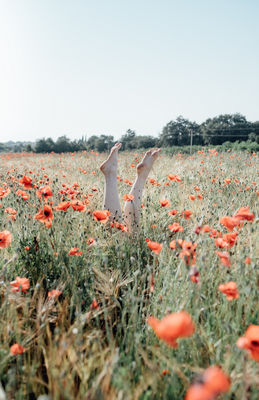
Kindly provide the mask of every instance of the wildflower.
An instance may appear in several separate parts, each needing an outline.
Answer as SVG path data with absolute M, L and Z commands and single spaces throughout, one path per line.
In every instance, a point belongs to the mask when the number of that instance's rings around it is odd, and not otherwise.
M 228 247 L 228 242 L 227 242 L 222 238 L 218 238 L 216 239 L 215 240 L 215 245 L 220 248 L 223 248 Z
M 90 309 L 98 309 L 99 307 L 97 300 L 94 298 L 90 306 Z
M 207 388 L 215 395 L 217 395 L 222 392 L 226 392 L 229 390 L 230 386 L 230 380 L 229 378 L 223 371 L 219 366 L 212 366 L 205 370 L 205 371 L 203 375 L 203 380 Z
M 227 229 L 229 231 L 233 231 L 234 228 L 239 225 L 239 220 L 235 218 L 227 216 L 220 218 L 220 224 L 224 225 Z
M 0 199 L 1 199 L 7 196 L 11 191 L 9 188 L 0 187 Z
M 163 369 L 162 372 L 163 377 L 164 376 L 170 374 L 170 370 L 166 369 Z
M 190 315 L 184 311 L 172 313 L 162 318 L 162 320 L 159 320 L 153 316 L 149 317 L 147 322 L 153 329 L 158 338 L 164 340 L 169 346 L 177 348 L 178 344 L 176 341 L 179 338 L 192 336 L 195 330 L 195 327 Z
M 172 215 L 172 216 L 177 214 L 177 210 L 175 209 L 173 209 L 169 211 L 168 214 L 168 215 Z
M 201 226 L 197 226 L 194 231 L 194 233 L 198 235 L 198 233 L 199 235 L 202 229 L 202 227 Z
M 20 189 L 19 188 L 16 192 L 17 197 L 18 196 L 21 196 L 23 200 L 28 200 L 30 197 L 30 195 L 26 192 Z
M 191 241 L 187 241 L 179 239 L 178 242 L 178 244 L 182 247 L 182 251 L 180 252 L 179 257 L 185 260 L 186 264 L 189 265 L 191 258 L 192 260 L 192 264 L 195 264 L 196 258 L 196 251 L 197 243 L 192 243 Z
M 67 211 L 67 210 L 70 206 L 71 205 L 69 201 L 65 201 L 67 202 L 60 202 L 56 207 L 55 209 L 59 211 Z
M 228 233 L 223 235 L 222 239 L 227 243 L 227 246 L 225 247 L 232 248 L 236 242 L 237 236 L 238 236 L 238 232 L 230 232 Z
M 86 206 L 82 201 L 76 200 L 72 200 L 70 203 L 70 204 L 74 211 L 84 212 L 86 210 Z
M 185 400 L 212 400 L 216 398 L 219 394 L 224 393 L 228 391 L 230 387 L 230 379 L 219 366 L 211 366 L 205 370 L 203 374 L 200 379 L 200 383 L 196 383 L 192 385 L 188 390 L 186 394 Z
M 171 232 L 183 232 L 184 230 L 184 228 L 177 222 L 174 223 L 170 225 L 168 225 L 168 229 L 169 228 Z
M 168 179 L 174 182 L 181 182 L 181 178 L 177 175 L 175 175 L 169 174 L 168 177 Z
M 219 256 L 221 261 L 224 266 L 229 267 L 231 266 L 230 260 L 230 256 L 228 252 L 227 251 L 223 252 L 216 251 L 216 254 Z
M 54 289 L 48 292 L 48 298 L 58 298 L 62 293 L 63 292 L 56 289 Z
M 219 285 L 218 289 L 227 296 L 227 300 L 231 301 L 231 300 L 239 298 L 239 294 L 236 283 L 232 281 L 228 282 L 229 283 Z
M 251 258 L 250 257 L 246 257 L 245 262 L 246 266 L 247 265 L 251 264 Z
M 9 215 L 13 215 L 13 216 L 17 214 L 17 211 L 14 209 L 10 208 L 6 208 L 5 211 L 5 213 L 8 213 Z
M 53 216 L 52 208 L 48 205 L 44 205 L 43 209 L 40 209 L 38 213 L 34 216 L 34 219 L 38 219 L 40 222 L 45 224 L 47 228 L 50 228 L 52 224 Z
M 176 245 L 176 241 L 174 240 L 169 243 L 169 247 L 174 250 L 174 248 L 175 250 L 177 246 Z
M 126 201 L 132 201 L 134 199 L 134 195 L 130 194 L 126 194 L 123 196 L 123 200 Z
M 190 219 L 191 215 L 192 215 L 192 211 L 188 210 L 184 210 L 183 212 L 185 220 L 186 219 Z
M 23 176 L 19 181 L 20 184 L 24 186 L 25 189 L 31 189 L 33 188 L 32 183 L 32 178 L 27 176 Z
M 213 398 L 211 392 L 206 388 L 207 387 L 203 384 L 198 383 L 196 384 L 191 385 L 186 394 L 185 399 L 186 400 L 212 400 Z
M 240 337 L 236 343 L 239 348 L 248 350 L 249 354 L 255 361 L 259 361 L 259 325 L 250 325 L 246 331 L 244 337 Z
M 97 210 L 93 212 L 93 215 L 95 220 L 100 222 L 104 224 L 109 220 L 110 212 L 107 210 L 102 210 L 104 211 L 98 210 Z
M 78 249 L 80 248 L 71 248 L 69 252 L 68 251 L 68 255 L 74 255 L 79 256 L 83 254 L 83 252 Z
M 89 246 L 97 244 L 96 243 L 96 242 L 94 238 L 88 238 L 86 241 Z
M 12 238 L 12 236 L 10 232 L 6 230 L 5 230 L 1 232 L 0 233 L 0 248 L 6 248 L 10 246 Z
M 147 244 L 150 250 L 152 250 L 154 253 L 158 255 L 161 251 L 163 246 L 164 245 L 157 242 L 148 240 Z
M 49 198 L 47 197 L 52 197 L 53 195 L 53 194 L 50 187 L 49 186 L 45 186 L 45 187 L 38 188 L 40 189 L 36 191 L 36 195 L 40 198 L 43 196 L 45 200 L 45 201 Z
M 18 275 L 14 281 L 10 282 L 10 285 L 13 286 L 11 290 L 13 292 L 19 292 L 21 289 L 21 292 L 27 293 L 28 289 L 30 288 L 30 284 L 28 279 L 26 278 L 20 278 Z
M 209 225 L 204 225 L 202 229 L 202 232 L 204 233 L 208 233 L 212 230 L 211 229 Z
M 194 195 L 189 195 L 189 199 L 192 201 L 194 201 L 196 198 L 196 196 Z
M 211 232 L 210 237 L 217 238 L 222 236 L 222 233 L 218 231 L 215 229 L 211 229 Z
M 251 221 L 253 221 L 255 217 L 254 214 L 249 212 L 249 207 L 241 207 L 234 216 L 235 219 L 239 221 L 243 221 L 245 220 L 253 222 Z
M 170 202 L 167 200 L 159 200 L 159 202 L 162 208 L 163 207 L 169 207 L 170 206 Z
M 22 346 L 19 344 L 17 343 L 13 345 L 10 348 L 10 352 L 12 355 L 23 354 L 23 353 L 26 349 Z

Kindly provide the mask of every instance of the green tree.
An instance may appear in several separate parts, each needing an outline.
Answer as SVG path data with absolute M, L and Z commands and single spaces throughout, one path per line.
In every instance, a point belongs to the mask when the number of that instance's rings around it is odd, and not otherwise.
M 160 145 L 165 146 L 176 146 L 189 145 L 191 141 L 191 135 L 193 140 L 193 144 L 202 144 L 202 138 L 200 134 L 199 126 L 196 122 L 192 122 L 180 116 L 174 120 L 170 121 L 163 129 L 161 134 L 159 140 Z
M 146 136 L 136 135 L 132 141 L 131 144 L 133 147 L 134 148 L 138 149 L 142 148 L 146 149 L 148 148 L 155 147 L 157 144 L 158 140 L 155 138 L 149 135 Z
M 228 114 L 220 115 L 214 118 L 210 118 L 205 121 L 201 126 L 201 133 L 203 137 L 205 144 L 218 145 L 223 143 L 227 141 L 231 142 L 240 141 L 244 141 L 248 140 L 248 136 L 251 132 L 252 124 L 246 120 L 246 117 L 238 113 L 234 114 Z
M 65 135 L 60 137 L 59 137 L 56 142 L 54 148 L 54 150 L 56 153 L 60 153 L 73 151 L 71 146 L 70 139 L 68 139 Z
M 136 136 L 136 134 L 134 130 L 128 129 L 125 134 L 121 137 L 120 141 L 122 144 L 122 149 L 125 150 L 130 150 L 134 148 L 134 140 Z

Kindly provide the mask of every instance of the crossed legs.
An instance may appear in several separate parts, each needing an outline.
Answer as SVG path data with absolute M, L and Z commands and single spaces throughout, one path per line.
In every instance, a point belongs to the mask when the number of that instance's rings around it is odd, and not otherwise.
M 137 176 L 130 192 L 130 194 L 134 196 L 133 200 L 125 202 L 124 209 L 124 221 L 127 227 L 128 232 L 132 233 L 138 229 L 139 225 L 142 195 L 145 183 L 151 169 L 161 150 L 157 149 L 155 150 L 149 150 L 145 155 L 141 163 L 137 165 Z M 112 149 L 106 161 L 102 164 L 100 168 L 105 177 L 104 209 L 110 210 L 111 218 L 118 221 L 122 218 L 120 203 L 117 186 L 117 174 L 118 152 L 121 147 L 121 143 L 116 143 Z

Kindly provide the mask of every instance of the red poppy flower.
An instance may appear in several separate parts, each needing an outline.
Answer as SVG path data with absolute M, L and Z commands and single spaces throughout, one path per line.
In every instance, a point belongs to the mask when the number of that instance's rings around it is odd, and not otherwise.
M 204 225 L 202 229 L 202 232 L 204 233 L 208 233 L 212 230 L 211 229 L 209 225 Z
M 235 219 L 239 221 L 243 221 L 245 220 L 253 222 L 251 221 L 253 221 L 255 217 L 254 214 L 249 212 L 249 207 L 241 207 L 234 216 Z
M 186 219 L 190 219 L 191 215 L 192 215 L 192 211 L 188 210 L 184 210 L 183 212 L 185 220 Z
M 38 219 L 40 222 L 45 224 L 47 228 L 50 228 L 52 224 L 53 216 L 52 208 L 48 205 L 44 205 L 43 209 L 40 209 L 38 213 L 34 216 L 34 219 Z
M 72 200 L 70 203 L 71 207 L 76 211 L 83 212 L 86 210 L 86 206 L 82 201 L 76 200 Z
M 28 279 L 26 278 L 20 278 L 18 275 L 14 281 L 10 282 L 10 285 L 14 287 L 10 290 L 13 292 L 17 292 L 21 291 L 22 292 L 27 293 L 28 289 L 30 288 L 30 284 Z
M 216 253 L 220 258 L 221 262 L 224 266 L 229 267 L 231 266 L 230 257 L 229 253 L 225 251 L 226 252 L 222 252 L 216 251 Z
M 165 341 L 169 346 L 173 347 L 177 347 L 178 343 L 175 341 L 179 338 L 192 336 L 195 330 L 195 327 L 190 315 L 184 311 L 172 313 L 164 317 L 160 320 L 154 317 L 149 317 L 147 322 L 153 329 L 157 337 Z
M 219 366 L 212 366 L 205 370 L 205 371 L 203 375 L 203 380 L 204 384 L 210 391 L 213 395 L 213 397 L 217 396 L 218 394 L 223 393 L 228 391 L 230 387 L 230 380 L 229 378 Z
M 176 241 L 174 240 L 169 243 L 169 247 L 174 250 L 175 249 L 177 248 L 176 243 Z
M 97 300 L 94 298 L 90 306 L 90 309 L 98 309 L 99 307 Z
M 23 354 L 23 353 L 26 349 L 22 346 L 19 344 L 17 343 L 13 345 L 10 348 L 10 352 L 12 355 Z
M 6 208 L 5 211 L 5 213 L 8 213 L 10 215 L 16 215 L 17 213 L 18 212 L 14 209 L 10 208 Z
M 238 347 L 244 349 L 248 350 L 248 351 L 250 355 L 254 360 L 259 362 L 259 325 L 250 325 L 246 331 L 244 337 L 240 337 L 236 343 Z
M 126 201 L 130 201 L 134 200 L 134 195 L 130 194 L 126 194 L 123 196 L 123 200 Z
M 228 282 L 229 283 L 219 285 L 218 289 L 227 296 L 227 300 L 231 301 L 231 300 L 239 298 L 239 294 L 236 283 L 232 281 Z
M 71 248 L 69 252 L 68 251 L 68 255 L 74 255 L 79 256 L 83 254 L 83 252 L 78 249 L 80 248 Z
M 48 292 L 48 298 L 58 298 L 62 293 L 63 292 L 56 289 L 54 289 Z
M 168 177 L 168 179 L 174 182 L 181 182 L 181 178 L 177 175 L 175 175 L 169 174 Z
M 22 200 L 28 200 L 30 197 L 30 195 L 26 192 L 20 189 L 19 188 L 16 192 L 17 197 L 18 196 L 20 196 L 24 199 Z
M 183 232 L 184 230 L 184 228 L 177 222 L 174 223 L 170 225 L 168 225 L 168 229 L 169 228 L 171 232 Z
M 31 189 L 33 188 L 32 183 L 32 178 L 27 176 L 23 176 L 19 181 L 20 184 L 24 186 L 25 189 Z
M 59 211 L 67 211 L 67 210 L 70 206 L 71 205 L 69 201 L 65 201 L 67 202 L 62 202 L 57 205 L 55 209 Z
M 97 244 L 96 243 L 96 242 L 94 238 L 88 238 L 86 241 L 89 246 Z
M 212 400 L 216 398 L 219 394 L 224 393 L 228 391 L 230 387 L 230 380 L 228 376 L 223 371 L 219 366 L 212 366 L 206 369 L 200 379 L 201 383 L 196 383 L 191 386 L 186 393 L 185 400 Z
M 148 241 L 147 244 L 150 250 L 151 250 L 156 254 L 158 255 L 161 251 L 163 247 L 163 244 L 157 243 L 159 242 L 152 241 Z
M 5 230 L 1 232 L 0 233 L 0 248 L 6 248 L 10 246 L 12 240 L 12 236 L 10 232 L 6 230 Z
M 220 218 L 220 224 L 224 225 L 227 229 L 227 230 L 231 232 L 237 226 L 239 226 L 239 220 L 235 218 L 227 216 Z
M 166 207 L 170 206 L 170 202 L 167 200 L 159 200 L 159 202 L 161 206 L 162 207 Z
M 9 188 L 0 187 L 0 199 L 1 199 L 7 196 L 11 191 Z
M 53 195 L 53 194 L 50 187 L 49 186 L 45 186 L 45 187 L 38 188 L 40 189 L 36 191 L 36 195 L 40 198 L 43 196 L 46 201 L 48 199 L 48 197 L 52 197 Z
M 103 224 L 107 223 L 109 219 L 110 215 L 110 212 L 107 210 L 97 210 L 93 212 L 94 219 L 97 221 L 101 222 Z
M 177 210 L 175 209 L 173 209 L 169 211 L 168 214 L 168 215 L 172 215 L 172 216 L 177 214 Z

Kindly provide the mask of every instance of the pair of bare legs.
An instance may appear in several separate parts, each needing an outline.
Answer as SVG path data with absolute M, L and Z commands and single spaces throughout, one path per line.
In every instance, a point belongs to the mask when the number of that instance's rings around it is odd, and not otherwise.
M 133 233 L 138 229 L 139 225 L 141 206 L 141 202 L 144 186 L 150 171 L 161 150 L 159 148 L 154 150 L 149 150 L 145 155 L 141 163 L 137 165 L 137 174 L 136 179 L 131 189 L 130 194 L 134 196 L 133 200 L 125 202 L 124 209 L 124 222 L 127 227 L 129 233 Z M 118 152 L 121 147 L 122 143 L 116 143 L 112 149 L 107 159 L 100 167 L 105 177 L 104 209 L 109 210 L 111 214 L 111 220 L 122 221 L 122 215 L 117 186 L 117 176 Z

